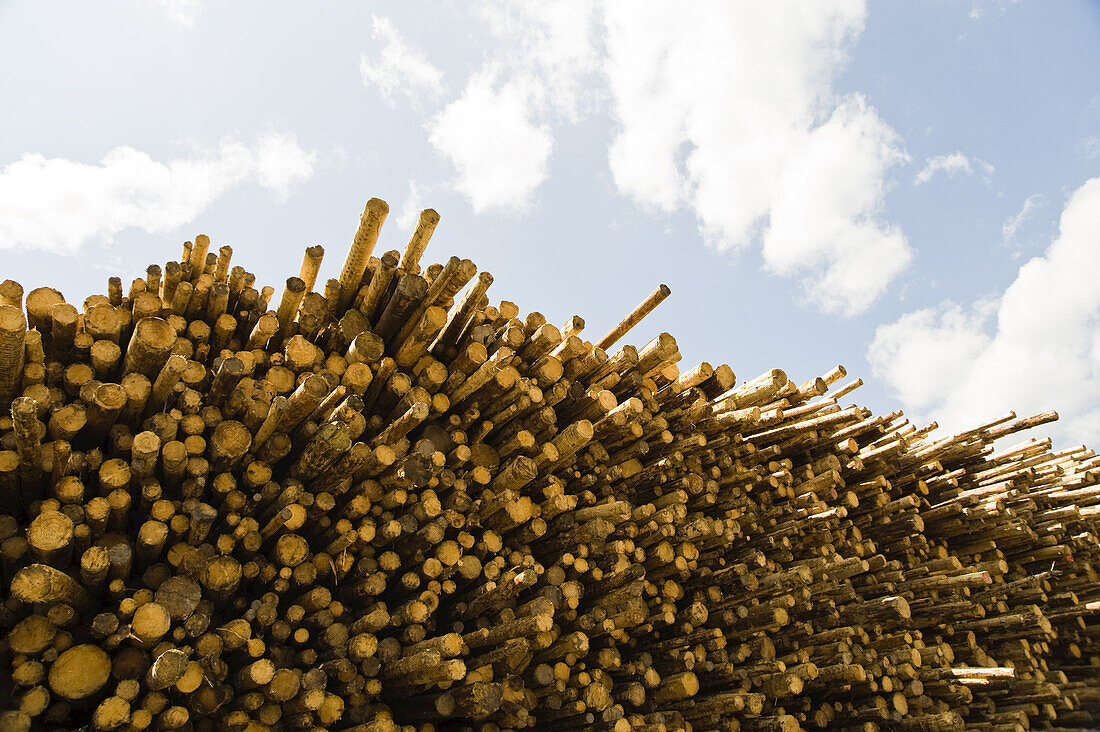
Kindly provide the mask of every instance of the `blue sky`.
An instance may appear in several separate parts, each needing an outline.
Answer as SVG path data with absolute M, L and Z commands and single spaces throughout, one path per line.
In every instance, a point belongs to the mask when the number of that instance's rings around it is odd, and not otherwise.
M 665 329 L 677 336 L 686 369 L 701 360 L 730 364 L 742 380 L 778 365 L 798 382 L 841 363 L 868 383 L 853 396 L 879 412 L 902 408 L 915 420 L 957 428 L 1005 412 L 1057 409 L 1064 418 L 1052 431 L 1062 445 L 1100 442 L 1100 256 L 1100 157 L 1100 96 L 1097 91 L 1100 5 L 1089 2 L 837 2 L 653 4 L 615 2 L 317 3 L 120 0 L 95 4 L 0 2 L 0 248 L 9 249 L 3 274 L 31 287 L 49 282 L 77 303 L 117 272 L 127 281 L 201 231 L 234 247 L 236 259 L 278 290 L 311 243 L 327 247 L 323 277 L 336 274 L 366 199 L 378 195 L 392 206 L 378 249 L 402 249 L 420 208 L 432 206 L 443 216 L 427 258 L 468 257 L 496 276 L 490 299 L 511 299 L 560 323 L 576 312 L 587 320 L 586 336 L 595 339 L 661 281 L 674 293 L 631 337 L 638 343 Z

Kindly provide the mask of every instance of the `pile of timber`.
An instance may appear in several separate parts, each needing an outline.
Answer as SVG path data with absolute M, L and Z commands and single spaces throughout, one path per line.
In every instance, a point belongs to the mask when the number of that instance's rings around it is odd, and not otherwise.
M 459 257 L 421 269 L 420 260 L 439 217 L 426 210 L 406 248 L 372 256 L 388 207 L 371 200 L 338 277 L 315 287 L 324 249 L 312 246 L 278 298 L 202 235 L 184 245 L 182 259 L 151 267 L 125 291 L 117 277 L 77 308 L 55 290 L 0 283 L 0 638 L 0 729 L 173 730 L 353 729 L 362 732 L 448 728 L 574 730 L 1001 730 L 1096 728 L 1100 723 L 1100 458 L 1085 448 L 1053 452 L 1048 439 L 994 447 L 995 440 L 1057 418 L 1006 416 L 951 437 L 844 403 L 859 380 L 842 385 L 842 367 L 798 385 L 777 369 L 737 385 L 731 368 L 703 363 L 681 372 L 675 339 L 664 332 L 641 347 L 615 344 L 669 293 L 663 286 L 599 342 L 583 340 L 581 317 L 557 326 L 506 301 L 488 304 L 492 276 Z

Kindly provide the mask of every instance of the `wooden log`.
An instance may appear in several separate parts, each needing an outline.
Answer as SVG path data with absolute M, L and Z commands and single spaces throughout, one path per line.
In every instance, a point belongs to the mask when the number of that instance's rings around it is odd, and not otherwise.
M 314 245 L 306 248 L 298 277 L 303 281 L 307 293 L 313 291 L 324 255 L 324 248 L 320 245 Z
M 368 202 L 360 219 L 360 224 L 339 277 L 339 298 L 338 303 L 341 310 L 346 310 L 358 290 L 366 268 L 367 261 L 372 253 L 381 229 L 389 210 L 388 205 L 380 199 L 372 198 Z
M 894 413 L 880 416 L 840 402 L 859 381 L 841 387 L 842 366 L 797 384 L 776 368 L 738 387 L 729 365 L 680 368 L 676 340 L 668 333 L 612 353 L 582 340 L 579 315 L 559 327 L 506 301 L 489 306 L 484 273 L 457 304 L 453 300 L 478 270 L 468 259 L 421 267 L 428 226 L 419 227 L 404 254 L 371 258 L 383 207 L 371 203 L 342 278 L 313 293 L 322 250 L 312 246 L 273 312 L 272 293 L 203 236 L 185 246 L 182 261 L 151 267 L 125 291 L 118 277 L 76 309 L 48 287 L 28 293 L 26 331 L 19 288 L 0 283 L 0 316 L 12 307 L 10 412 L 0 418 L 0 576 L 8 599 L 0 605 L 4 724 L 16 728 L 94 725 L 115 729 L 316 728 L 393 729 L 398 725 L 480 725 L 488 729 L 794 729 L 808 727 L 923 729 L 1018 729 L 1058 724 L 1092 727 L 1100 720 L 1099 650 L 1100 458 L 1084 447 L 1055 451 L 1046 439 L 995 449 L 994 440 L 1055 418 L 1005 415 L 944 439 Z
M 365 289 L 360 291 L 360 298 L 356 305 L 360 312 L 371 322 L 375 322 L 381 314 L 380 308 L 398 267 L 399 255 L 398 251 L 387 251 L 377 261 L 370 282 Z
M 7 410 L 13 400 L 20 392 L 24 366 L 25 348 L 26 321 L 21 310 L 13 305 L 0 305 L 0 408 Z
M 164 319 L 157 317 L 148 317 L 136 323 L 126 351 L 122 374 L 139 373 L 150 379 L 155 378 L 168 359 L 177 336 L 175 329 Z
M 23 310 L 23 297 L 24 291 L 21 285 L 13 280 L 8 279 L 0 283 L 0 305 L 4 305 L 14 307 L 19 310 Z
M 65 699 L 78 702 L 95 694 L 107 683 L 111 670 L 111 660 L 107 653 L 95 645 L 85 644 L 68 648 L 51 664 L 49 674 L 49 685 L 52 692 Z
M 439 214 L 432 209 L 426 209 L 420 212 L 417 225 L 407 245 L 400 263 L 400 269 L 411 274 L 419 274 L 420 270 L 419 263 L 420 259 L 423 254 L 440 219 Z
M 309 288 L 303 278 L 297 277 L 291 277 L 286 280 L 286 284 L 276 313 L 279 323 L 279 329 L 278 333 L 280 340 L 285 340 L 290 336 L 298 311 L 304 296 Z
M 650 313 L 671 294 L 671 289 L 662 283 L 644 300 L 595 344 L 599 348 L 606 350 L 617 342 Z

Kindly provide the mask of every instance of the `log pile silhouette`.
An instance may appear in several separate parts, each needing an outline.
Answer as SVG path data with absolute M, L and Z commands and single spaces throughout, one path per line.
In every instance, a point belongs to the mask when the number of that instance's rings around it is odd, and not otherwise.
M 681 368 L 675 339 L 663 332 L 639 347 L 618 344 L 669 292 L 663 285 L 603 339 L 586 341 L 580 316 L 558 326 L 510 302 L 488 303 L 492 276 L 457 256 L 421 269 L 420 259 L 440 217 L 427 209 L 406 248 L 372 257 L 389 207 L 371 199 L 338 278 L 316 283 L 324 251 L 312 246 L 278 298 L 203 236 L 185 244 L 181 260 L 152 266 L 126 290 L 118 278 L 76 307 L 54 289 L 0 284 L 0 576 L 6 596 L 0 608 L 0 731 L 33 729 L 174 730 L 354 729 L 363 732 L 465 728 L 485 730 L 956 730 L 1086 729 L 1100 727 L 1100 457 L 1083 447 L 1054 452 L 1048 439 L 994 447 L 995 441 L 1058 417 L 1007 415 L 950 437 L 849 403 L 843 367 L 796 385 L 778 368 L 739 384 L 727 365 Z

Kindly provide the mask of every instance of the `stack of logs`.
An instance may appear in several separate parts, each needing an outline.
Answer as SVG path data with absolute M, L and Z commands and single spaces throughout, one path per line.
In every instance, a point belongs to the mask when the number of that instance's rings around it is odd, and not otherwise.
M 951 437 L 843 402 L 860 380 L 841 385 L 843 367 L 798 385 L 778 368 L 737 386 L 731 368 L 703 363 L 681 372 L 675 339 L 663 332 L 640 348 L 616 343 L 669 293 L 663 285 L 605 338 L 586 342 L 579 316 L 557 326 L 506 301 L 488 304 L 492 276 L 459 257 L 421 269 L 420 259 L 439 217 L 426 210 L 405 250 L 372 256 L 388 207 L 371 200 L 338 277 L 316 286 L 324 249 L 312 246 L 278 298 L 203 236 L 185 244 L 181 258 L 73 306 L 57 290 L 0 283 L 0 573 L 6 597 L 0 608 L 0 729 L 194 730 L 345 729 L 374 732 L 446 728 L 578 730 L 1002 730 L 1094 728 L 1100 723 L 1100 457 L 1083 448 L 1054 452 L 1048 439 L 995 448 L 994 441 L 1057 417 L 1003 417 Z

